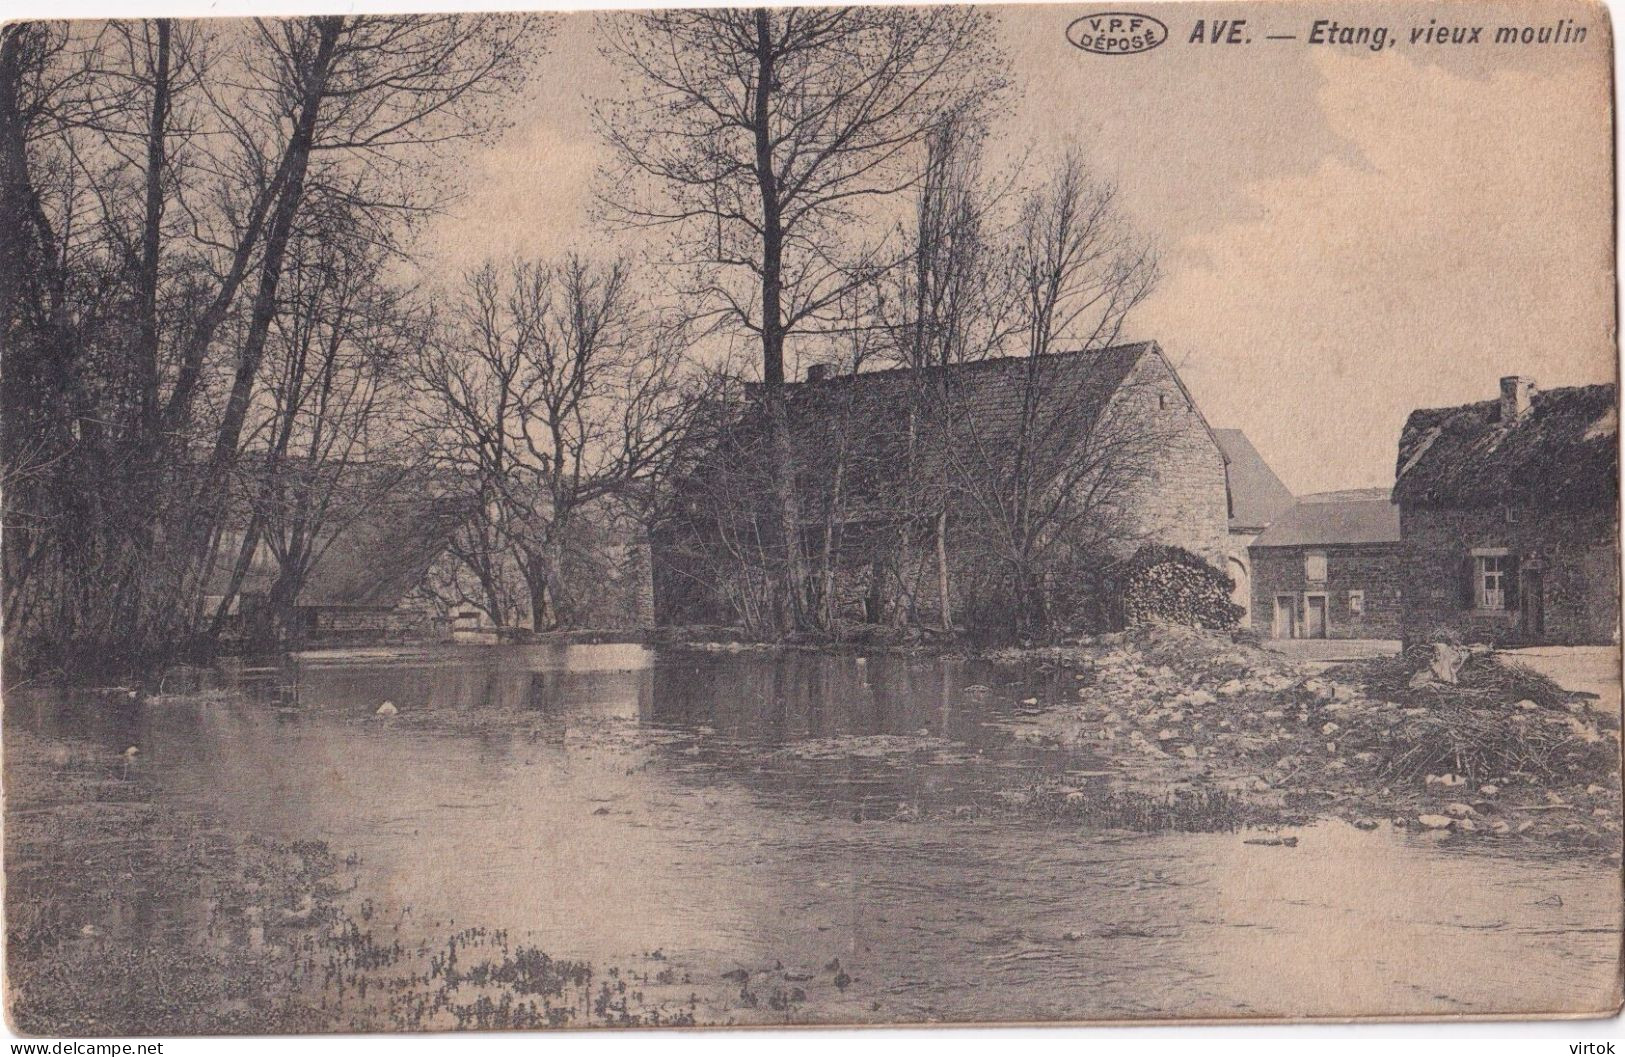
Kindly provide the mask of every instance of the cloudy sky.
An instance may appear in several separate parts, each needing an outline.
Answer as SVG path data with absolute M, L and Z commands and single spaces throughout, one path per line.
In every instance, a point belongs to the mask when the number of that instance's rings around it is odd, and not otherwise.
M 1075 141 L 1100 173 L 1118 183 L 1129 216 L 1160 245 L 1164 282 L 1128 325 L 1129 338 L 1156 338 L 1176 363 L 1212 425 L 1244 429 L 1290 487 L 1299 492 L 1391 483 L 1399 427 L 1411 409 L 1489 398 L 1502 374 L 1531 374 L 1542 387 L 1613 380 L 1612 176 L 1606 15 L 1599 6 L 1285 4 L 1140 4 L 1169 25 L 1170 41 L 1143 56 L 1096 56 L 1070 46 L 1064 28 L 1090 8 L 1065 5 L 998 8 L 1002 41 L 1015 84 L 1014 109 L 999 132 L 1003 149 L 1045 152 Z M 602 155 L 589 115 L 594 92 L 613 90 L 614 77 L 596 51 L 593 15 L 568 15 L 506 137 L 466 158 L 468 194 L 429 234 L 430 251 L 445 273 L 490 256 L 543 255 L 601 244 L 587 217 Z M 1408 29 L 1431 19 L 1488 27 L 1571 20 L 1589 30 L 1586 43 L 1541 47 L 1407 45 Z M 1392 27 L 1401 43 L 1383 50 L 1305 44 L 1314 18 Z M 1196 19 L 1247 18 L 1252 45 L 1199 45 L 1188 41 Z M 1264 41 L 1264 34 L 1296 34 L 1298 41 Z

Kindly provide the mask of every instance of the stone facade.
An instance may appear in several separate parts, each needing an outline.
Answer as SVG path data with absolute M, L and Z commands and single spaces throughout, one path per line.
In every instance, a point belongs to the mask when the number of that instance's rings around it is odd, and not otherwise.
M 1243 628 L 1251 627 L 1254 608 L 1253 601 L 1253 574 L 1252 561 L 1249 549 L 1259 535 L 1258 531 L 1250 529 L 1240 530 L 1232 529 L 1228 535 L 1228 547 L 1224 571 L 1232 579 L 1231 601 L 1243 611 L 1237 622 Z
M 1402 636 L 1408 641 L 1426 641 L 1447 630 L 1465 641 L 1502 644 L 1615 644 L 1619 642 L 1619 562 L 1614 511 L 1493 507 L 1457 509 L 1404 506 L 1400 512 L 1408 572 Z M 1472 585 L 1474 552 L 1502 552 L 1516 563 L 1517 589 L 1499 610 L 1477 606 Z
M 1406 576 L 1403 547 L 1396 543 L 1271 547 L 1254 546 L 1251 550 L 1253 626 L 1262 634 L 1278 638 L 1324 637 L 1331 639 L 1400 639 Z M 1325 634 L 1310 626 L 1310 599 L 1317 596 L 1325 598 Z M 1325 577 L 1311 579 L 1310 557 L 1316 555 L 1325 558 Z M 1359 612 L 1355 612 L 1355 592 L 1360 599 Z M 1278 614 L 1277 599 L 1283 600 Z
M 813 566 L 830 554 L 827 589 L 833 614 L 842 620 L 941 623 L 932 491 L 948 494 L 946 545 L 952 614 L 959 627 L 990 627 L 1011 611 L 1012 571 L 1002 559 L 1009 529 L 990 514 L 1007 498 L 996 491 L 1017 472 L 1041 482 L 1113 482 L 1088 502 L 1090 533 L 1079 532 L 1076 551 L 1062 541 L 1045 552 L 1042 590 L 1072 618 L 1097 621 L 1107 552 L 1126 557 L 1145 544 L 1178 545 L 1223 571 L 1229 547 L 1229 503 L 1224 452 L 1173 369 L 1153 341 L 1040 358 L 1008 357 L 913 371 L 898 369 L 819 377 L 785 387 L 793 446 L 798 455 L 807 548 Z M 758 585 L 781 573 L 755 562 L 756 522 L 773 525 L 767 485 L 770 469 L 759 460 L 762 419 L 748 407 L 715 457 L 678 488 L 677 515 L 656 528 L 653 544 L 656 618 L 662 623 L 734 623 L 766 593 Z
M 1224 456 L 1212 433 L 1167 362 L 1160 355 L 1143 357 L 1129 376 L 1117 399 L 1138 404 L 1129 412 L 1163 437 L 1151 474 L 1132 491 L 1125 505 L 1139 541 L 1179 546 L 1200 556 L 1216 568 L 1225 571 L 1228 551 L 1229 518 Z
M 1411 413 L 1400 436 L 1394 490 L 1408 567 L 1404 636 L 1409 642 L 1451 635 L 1476 643 L 1544 645 L 1607 645 L 1619 643 L 1619 422 L 1617 386 L 1611 383 L 1541 389 L 1527 376 L 1511 375 L 1501 378 L 1498 398 L 1450 407 L 1421 409 Z

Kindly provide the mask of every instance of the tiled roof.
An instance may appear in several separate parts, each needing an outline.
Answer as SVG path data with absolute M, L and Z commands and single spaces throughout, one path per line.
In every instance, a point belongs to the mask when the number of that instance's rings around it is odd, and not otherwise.
M 1230 502 L 1230 526 L 1233 531 L 1261 529 L 1271 524 L 1279 514 L 1293 503 L 1293 495 L 1265 461 L 1245 434 L 1240 429 L 1215 429 L 1214 434 L 1227 459 L 1227 484 Z
M 1280 515 L 1253 543 L 1253 547 L 1283 547 L 1397 543 L 1400 539 L 1398 508 L 1391 500 L 1388 488 L 1371 488 L 1321 493 L 1305 496 Z
M 310 571 L 296 602 L 301 606 L 374 608 L 392 607 L 422 582 L 429 568 L 449 544 L 453 533 L 467 516 L 466 506 L 460 502 L 411 497 L 383 502 L 355 522 L 344 527 Z
M 920 370 L 894 369 L 846 374 L 786 385 L 785 396 L 796 450 L 804 472 L 818 474 L 821 461 L 841 453 L 849 502 L 861 507 L 866 498 L 884 504 L 894 501 L 905 474 L 919 481 L 937 480 L 956 471 L 943 460 L 963 462 L 957 469 L 982 475 L 1004 473 L 1016 457 L 1024 434 L 1030 449 L 1056 453 L 1080 442 L 1144 355 L 1159 354 L 1153 341 L 1035 357 L 1003 357 Z M 946 429 L 952 434 L 946 442 L 940 437 L 911 445 L 911 432 Z M 910 408 L 926 408 L 925 418 L 910 420 Z

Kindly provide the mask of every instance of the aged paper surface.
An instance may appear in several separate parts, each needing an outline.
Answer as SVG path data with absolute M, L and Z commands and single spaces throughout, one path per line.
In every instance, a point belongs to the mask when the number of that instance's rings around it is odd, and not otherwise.
M 1582 1017 L 1618 1010 L 1621 921 L 1619 469 L 1610 22 L 1592 3 L 1328 3 L 794 9 L 7 24 L 0 50 L 6 1012 L 15 1032 L 46 1037 L 619 1027 Z

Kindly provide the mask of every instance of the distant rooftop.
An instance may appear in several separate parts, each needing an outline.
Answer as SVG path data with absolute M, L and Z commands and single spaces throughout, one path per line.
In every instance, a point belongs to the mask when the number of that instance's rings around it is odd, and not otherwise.
M 1295 501 L 1292 493 L 1274 472 L 1244 433 L 1238 429 L 1214 429 L 1215 438 L 1227 458 L 1227 482 L 1230 504 L 1230 527 L 1232 531 L 1261 530 L 1270 524 Z
M 1398 506 L 1391 501 L 1390 490 L 1385 488 L 1364 488 L 1318 493 L 1301 497 L 1258 537 L 1253 546 L 1265 547 L 1316 546 L 1395 543 L 1400 541 Z

